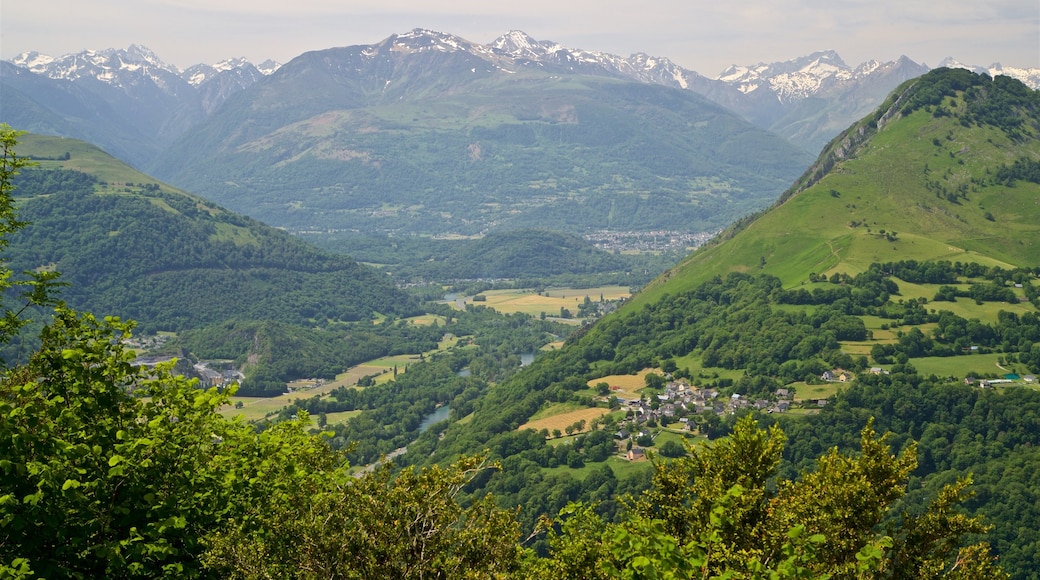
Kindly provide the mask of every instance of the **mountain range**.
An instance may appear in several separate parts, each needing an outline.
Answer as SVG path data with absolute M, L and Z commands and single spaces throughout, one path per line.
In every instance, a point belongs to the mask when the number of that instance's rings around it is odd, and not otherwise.
M 31 132 L 82 138 L 168 182 L 288 231 L 344 235 L 479 236 L 496 229 L 546 228 L 578 234 L 594 230 L 711 232 L 772 202 L 832 137 L 876 106 L 897 85 L 928 70 L 907 58 L 848 67 L 832 50 L 785 62 L 731 67 L 712 79 L 683 68 L 666 58 L 637 54 L 627 57 L 570 48 L 513 30 L 488 44 L 478 44 L 450 34 L 418 29 L 376 43 L 308 52 L 281 66 L 270 61 L 257 67 L 241 58 L 179 70 L 140 45 L 54 57 L 28 52 L 0 65 L 3 120 Z M 1037 81 L 1036 71 L 1005 71 L 996 65 L 990 68 Z
M 539 41 L 521 31 L 513 30 L 483 46 L 449 34 L 419 29 L 389 38 L 429 37 L 429 47 L 439 50 L 462 50 L 487 57 L 505 57 L 515 66 L 560 67 L 571 72 L 612 76 L 695 91 L 745 116 L 749 120 L 777 132 L 815 154 L 828 139 L 823 133 L 812 138 L 781 121 L 799 102 L 809 99 L 858 100 L 856 111 L 846 110 L 831 128 L 831 136 L 876 106 L 895 84 L 930 69 L 905 57 L 889 62 L 870 60 L 853 67 L 846 64 L 834 50 L 822 51 L 787 61 L 730 66 L 715 76 L 707 76 L 675 64 L 667 58 L 638 53 L 625 57 L 603 52 L 570 48 L 551 41 Z M 91 79 L 123 91 L 132 98 L 144 97 L 143 88 L 149 84 L 165 94 L 195 102 L 206 115 L 213 112 L 227 97 L 275 72 L 282 64 L 269 60 L 255 65 L 243 58 L 230 58 L 214 64 L 197 64 L 182 70 L 166 63 L 144 46 L 132 45 L 126 49 L 88 50 L 56 57 L 35 52 L 24 52 L 9 61 L 14 65 L 50 79 L 81 83 Z M 937 67 L 965 68 L 992 76 L 1003 75 L 1016 78 L 1032 88 L 1040 88 L 1040 69 L 1004 67 L 997 62 L 988 66 L 966 65 L 947 57 Z M 871 90 L 874 84 L 888 87 Z

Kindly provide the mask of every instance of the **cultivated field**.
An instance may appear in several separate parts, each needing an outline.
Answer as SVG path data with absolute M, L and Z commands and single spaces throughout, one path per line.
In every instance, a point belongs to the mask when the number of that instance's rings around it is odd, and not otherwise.
M 581 408 L 548 415 L 537 419 L 532 420 L 518 427 L 519 430 L 532 429 L 539 431 L 546 428 L 551 434 L 556 428 L 562 432 L 568 427 L 584 419 L 587 424 L 600 417 L 609 413 L 610 409 L 597 407 L 581 407 Z
M 970 374 L 995 375 L 1001 376 L 1008 373 L 1029 374 L 1028 370 L 1024 365 L 1010 364 L 1000 365 L 999 360 L 1003 355 L 999 353 L 992 353 L 988 354 L 977 354 L 949 357 L 924 357 L 911 359 L 910 362 L 922 376 L 935 375 L 939 377 L 948 377 L 963 378 Z
M 587 289 L 575 289 L 567 288 L 551 289 L 539 294 L 532 290 L 491 290 L 481 293 L 487 301 L 474 302 L 472 297 L 461 298 L 455 302 L 456 307 L 464 308 L 465 304 L 483 305 L 505 314 L 511 314 L 520 312 L 533 316 L 540 316 L 542 312 L 549 317 L 558 317 L 562 308 L 567 308 L 576 317 L 578 306 L 587 297 L 597 303 L 602 295 L 604 300 L 614 300 L 630 297 L 629 288 L 624 286 L 607 286 Z
M 638 399 L 640 396 L 638 391 L 646 387 L 645 375 L 651 372 L 661 372 L 653 369 L 645 369 L 634 375 L 611 375 L 589 380 L 587 383 L 590 388 L 594 388 L 599 382 L 606 382 L 611 388 L 610 393 L 624 399 Z

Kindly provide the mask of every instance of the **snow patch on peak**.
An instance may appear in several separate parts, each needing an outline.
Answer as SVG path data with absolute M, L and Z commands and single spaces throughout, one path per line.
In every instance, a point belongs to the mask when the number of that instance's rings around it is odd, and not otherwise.
M 869 60 L 862 63 L 853 71 L 853 75 L 868 75 L 882 68 L 882 63 L 877 60 Z
M 21 53 L 11 60 L 15 65 L 26 68 L 35 73 L 38 73 L 55 61 L 55 58 L 35 51 Z
M 436 50 L 444 52 L 456 52 L 467 51 L 481 53 L 488 51 L 485 47 L 472 43 L 454 35 L 421 28 L 416 28 L 406 33 L 393 35 L 381 44 L 384 48 L 388 48 L 392 51 L 405 54 L 430 50 Z
M 268 59 L 255 66 L 262 74 L 267 75 L 273 74 L 275 71 L 281 67 L 281 63 Z
M 237 57 L 235 58 L 230 58 L 220 61 L 211 66 L 214 70 L 223 72 L 236 69 L 251 64 L 243 57 Z
M 1000 76 L 1007 76 L 1018 80 L 1027 86 L 1035 90 L 1040 90 L 1040 68 L 1027 68 L 1005 67 L 998 63 L 993 63 L 987 67 L 966 65 L 950 57 L 947 57 L 939 63 L 939 67 L 955 68 L 960 68 L 970 70 L 978 74 L 986 74 L 991 77 Z
M 516 30 L 512 30 L 493 41 L 489 46 L 493 49 L 511 54 L 532 54 L 541 52 L 539 42 L 522 31 Z
M 782 102 L 791 102 L 804 99 L 833 87 L 856 82 L 872 75 L 907 63 L 902 59 L 897 63 L 885 63 L 875 60 L 867 61 L 851 69 L 834 50 L 825 50 L 803 57 L 768 64 L 760 63 L 750 66 L 731 65 L 714 79 L 730 85 L 745 94 L 761 89 L 769 90 Z

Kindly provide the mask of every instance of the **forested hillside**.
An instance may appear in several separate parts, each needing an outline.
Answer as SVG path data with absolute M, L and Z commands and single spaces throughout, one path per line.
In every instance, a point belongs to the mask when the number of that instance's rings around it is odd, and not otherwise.
M 596 509 L 608 519 L 617 514 L 616 492 L 649 486 L 639 465 L 599 455 L 600 434 L 630 433 L 620 443 L 660 449 L 694 422 L 700 437 L 715 438 L 730 432 L 737 417 L 754 413 L 794 434 L 779 473 L 791 476 L 829 448 L 855 449 L 857 429 L 873 418 L 880 429 L 892 432 L 897 449 L 918 441 L 909 494 L 897 509 L 918 514 L 924 496 L 959 478 L 977 473 L 980 493 L 967 503 L 972 513 L 987 515 L 1001 564 L 1017 578 L 1027 578 L 1037 568 L 1034 529 L 1040 529 L 1040 516 L 1028 466 L 1040 431 L 1035 377 L 1040 373 L 1040 328 L 1036 245 L 1040 188 L 1029 180 L 1029 168 L 1040 156 L 1038 96 L 1015 82 L 941 69 L 901 88 L 877 114 L 850 129 L 774 208 L 741 224 L 667 274 L 615 314 L 574 335 L 563 350 L 540 357 L 531 368 L 492 390 L 475 404 L 473 416 L 409 447 L 409 459 L 418 463 L 447 460 L 468 449 L 488 448 L 503 461 L 503 471 L 481 481 L 474 494 L 494 493 L 502 506 L 523 505 L 521 524 L 534 527 L 537 513 L 553 512 L 571 500 L 601 500 Z M 571 436 L 518 429 L 532 419 L 574 403 L 603 409 L 589 431 Z M 668 379 L 717 396 L 713 403 L 678 407 L 661 416 Z M 647 373 L 646 387 L 624 402 L 609 395 L 630 375 Z
M 20 217 L 31 224 L 12 238 L 8 258 L 17 270 L 43 268 L 59 271 L 70 284 L 63 298 L 73 306 L 133 318 L 149 330 L 180 330 L 234 318 L 279 320 L 290 323 L 361 320 L 377 312 L 388 314 L 414 312 L 417 306 L 379 275 L 346 257 L 324 254 L 287 235 L 184 194 L 167 192 L 156 184 L 103 184 L 89 174 L 59 169 L 26 171 L 17 182 Z
M 284 393 L 286 382 L 303 377 L 332 378 L 351 365 L 416 343 L 387 327 L 377 328 L 370 323 L 378 316 L 409 316 L 421 311 L 417 300 L 397 289 L 385 275 L 346 256 L 323 252 L 294 237 L 153 180 L 84 142 L 26 135 L 24 150 L 38 165 L 23 170 L 12 183 L 20 219 L 27 225 L 9 237 L 5 257 L 12 270 L 61 273 L 60 297 L 71 307 L 132 320 L 142 332 L 172 331 L 184 333 L 182 340 L 168 343 L 167 353 L 234 360 L 246 376 L 242 394 L 273 395 Z M 32 333 L 15 338 L 3 354 L 11 362 L 32 348 Z M 429 349 L 439 335 L 417 341 Z

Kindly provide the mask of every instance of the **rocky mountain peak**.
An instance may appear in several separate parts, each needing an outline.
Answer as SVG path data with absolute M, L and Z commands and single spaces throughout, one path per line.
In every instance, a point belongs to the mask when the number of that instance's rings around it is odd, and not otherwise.
M 545 49 L 539 42 L 522 31 L 517 30 L 513 30 L 491 42 L 488 46 L 498 51 L 517 57 L 529 58 L 541 56 L 545 53 Z
M 381 43 L 382 47 L 400 53 L 420 52 L 430 50 L 435 50 L 445 52 L 487 52 L 484 47 L 471 42 L 454 35 L 426 29 L 416 28 L 409 32 L 401 34 L 394 34 Z

